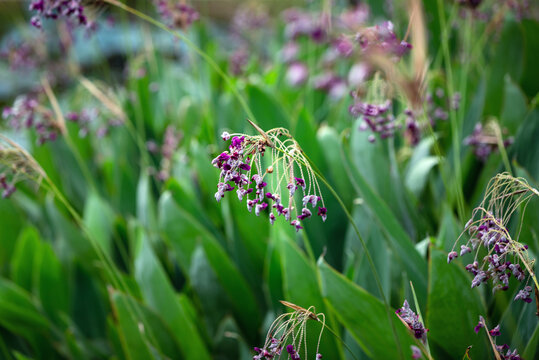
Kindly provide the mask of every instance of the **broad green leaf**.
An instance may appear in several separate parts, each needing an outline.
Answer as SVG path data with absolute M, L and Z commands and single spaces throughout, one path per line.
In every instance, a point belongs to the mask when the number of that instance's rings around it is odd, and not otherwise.
M 438 163 L 438 158 L 433 156 L 429 156 L 420 160 L 415 166 L 411 167 L 409 171 L 406 176 L 405 183 L 408 189 L 416 196 L 420 196 L 424 188 L 428 178 L 430 172 Z
M 521 354 L 522 358 L 527 359 L 535 359 L 537 356 L 537 351 L 539 348 L 539 326 L 538 324 L 533 332 L 533 333 L 529 341 L 524 350 Z
M 100 247 L 102 251 L 111 256 L 111 239 L 114 220 L 114 214 L 107 203 L 96 194 L 92 192 L 89 196 L 85 205 L 84 214 L 84 224 L 94 239 Z
M 150 244 L 150 241 L 140 228 L 137 237 L 137 245 L 135 267 L 135 277 L 140 287 L 144 299 L 148 306 L 161 316 L 162 319 L 167 323 L 175 337 L 186 359 L 210 359 L 210 356 L 204 343 L 194 324 L 189 319 L 185 311 L 176 298 L 174 290 L 161 265 L 156 257 Z
M 486 354 L 490 350 L 486 343 L 484 334 L 476 334 L 473 327 L 478 323 L 480 314 L 485 317 L 487 313 L 485 303 L 480 294 L 480 289 L 471 289 L 471 279 L 457 260 L 447 264 L 447 253 L 432 248 L 429 269 L 429 292 L 426 319 L 426 326 L 429 330 L 429 342 L 434 343 L 447 353 L 458 357 L 463 356 L 468 346 L 473 346 L 470 352 L 470 358 L 485 358 Z
M 382 302 L 331 268 L 325 262 L 321 261 L 318 266 L 322 284 L 322 294 L 339 321 L 344 324 L 346 329 L 358 343 L 367 356 L 374 359 L 396 359 L 400 357 L 388 315 L 390 316 L 398 336 L 399 345 L 406 359 L 411 358 L 410 345 L 414 344 L 409 329 L 403 325 L 391 309 L 389 315 Z
M 119 326 L 119 333 L 123 348 L 125 353 L 130 360 L 139 360 L 152 359 L 154 358 L 148 344 L 146 337 L 143 333 L 145 330 L 143 323 L 136 321 L 133 317 L 132 307 L 129 306 L 127 297 L 119 292 L 113 291 L 110 296 L 111 300 Z
M 137 188 L 137 218 L 141 223 L 144 226 L 149 229 L 155 229 L 157 222 L 156 217 L 155 204 L 154 200 L 152 196 L 151 181 L 149 175 L 144 171 L 140 176 Z
M 395 216 L 387 205 L 374 191 L 360 172 L 353 166 L 351 166 L 354 180 L 359 188 L 366 204 L 373 213 L 384 232 L 388 235 L 383 238 L 389 240 L 389 246 L 400 261 L 407 272 L 409 277 L 414 284 L 418 298 L 426 298 L 427 289 L 427 278 L 426 280 L 427 267 L 425 259 L 421 257 L 415 248 L 413 242 Z
M 0 278 L 0 324 L 4 327 L 23 336 L 32 336 L 39 333 L 43 334 L 49 330 L 49 321 L 41 314 L 36 306 L 32 301 L 30 295 L 22 288 L 4 278 Z
M 255 121 L 263 130 L 267 130 L 278 127 L 287 127 L 290 125 L 286 114 L 280 105 L 271 93 L 259 86 L 250 84 L 246 88 L 246 92 L 250 108 L 254 112 L 255 120 L 251 119 L 250 120 Z M 254 128 L 253 131 L 248 133 L 255 133 Z
M 16 245 L 11 262 L 10 267 L 11 279 L 18 285 L 28 291 L 32 292 L 37 281 L 36 277 L 40 274 L 36 274 L 37 269 L 35 265 L 37 259 L 40 255 L 41 247 L 41 241 L 38 233 L 36 229 L 32 227 L 29 227 L 24 229 L 16 241 Z
M 62 265 L 56 257 L 52 247 L 49 243 L 44 243 L 41 247 L 40 255 L 36 264 L 35 268 L 37 275 L 37 292 L 44 310 L 56 324 L 61 324 L 60 316 L 69 312 L 69 299 L 67 279 Z

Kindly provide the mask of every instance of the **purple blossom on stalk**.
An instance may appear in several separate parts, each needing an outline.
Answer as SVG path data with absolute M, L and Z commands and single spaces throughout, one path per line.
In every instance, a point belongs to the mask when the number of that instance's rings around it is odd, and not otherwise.
M 37 28 L 42 28 L 42 19 L 50 19 L 54 20 L 63 18 L 74 24 L 88 27 L 93 26 L 93 23 L 88 20 L 85 14 L 85 9 L 82 0 L 32 0 L 28 10 L 36 12 L 35 13 L 31 20 L 32 25 Z
M 240 202 L 245 198 L 248 211 L 254 210 L 256 216 L 260 216 L 268 210 L 269 221 L 272 226 L 278 216 L 282 216 L 298 231 L 303 228 L 301 222 L 312 217 L 312 211 L 307 208 L 309 203 L 313 209 L 319 201 L 323 203 L 319 187 L 312 169 L 298 145 L 286 129 L 280 128 L 274 129 L 264 132 L 254 125 L 261 135 L 252 136 L 241 134 L 231 134 L 224 132 L 221 137 L 225 140 L 230 140 L 229 150 L 222 153 L 213 159 L 212 164 L 221 171 L 215 198 L 219 202 L 226 193 L 235 189 Z M 266 168 L 261 164 L 267 149 L 270 154 L 270 165 Z M 296 206 L 295 194 L 301 190 L 303 207 Z M 325 221 L 327 214 L 325 206 L 323 213 L 319 210 L 318 214 Z M 302 177 L 293 176 L 297 170 Z M 281 189 L 286 187 L 285 194 L 281 193 Z M 281 137 L 287 137 L 286 141 L 281 141 Z
M 0 175 L 0 188 L 3 189 L 2 194 L 2 198 L 6 199 L 10 197 L 16 190 L 14 183 L 8 183 L 7 179 L 6 174 L 2 173 Z
M 490 330 L 487 327 L 484 318 L 481 316 L 479 316 L 480 319 L 478 324 L 475 326 L 474 330 L 477 334 L 481 328 L 485 328 L 492 344 L 493 344 L 494 350 L 498 354 L 497 358 L 500 358 L 504 360 L 522 360 L 516 349 L 511 351 L 507 344 L 500 345 L 496 345 L 496 340 L 491 338 L 501 336 L 500 325 L 498 325 L 494 328 Z M 504 351 L 507 350 L 507 352 Z
M 2 116 L 8 123 L 9 126 L 15 130 L 19 130 L 22 128 L 34 128 L 38 136 L 37 141 L 38 145 L 42 145 L 48 141 L 56 141 L 60 131 L 58 125 L 54 119 L 51 111 L 40 106 L 37 95 L 33 94 L 27 94 L 18 96 L 11 107 L 7 107 L 3 109 Z
M 410 330 L 413 334 L 416 339 L 421 340 L 424 344 L 426 341 L 426 334 L 428 331 L 420 320 L 418 315 L 412 311 L 406 299 L 403 304 L 403 307 L 396 310 L 397 316 L 408 326 Z
M 240 76 L 245 72 L 245 68 L 248 64 L 249 56 L 248 52 L 245 49 L 241 48 L 236 50 L 230 55 L 229 60 L 229 65 L 231 73 L 235 76 Z
M 413 345 L 411 345 L 412 355 L 412 359 L 420 359 L 422 356 L 421 350 L 417 346 Z
M 308 77 L 308 69 L 306 65 L 300 62 L 294 62 L 289 65 L 286 74 L 286 79 L 289 85 L 294 86 L 299 86 L 305 83 Z
M 530 286 L 526 286 L 524 289 L 520 290 L 516 296 L 515 296 L 514 300 L 521 300 L 527 303 L 531 303 L 532 301 L 531 295 L 532 291 L 532 287 Z
M 387 100 L 381 104 L 376 104 L 363 102 L 360 100 L 356 100 L 355 104 L 351 105 L 349 108 L 349 113 L 355 117 L 359 117 L 363 120 L 358 130 L 365 131 L 370 131 L 374 134 L 378 134 L 383 139 L 394 136 L 395 130 L 399 127 L 390 111 L 391 105 L 391 101 Z M 374 136 L 370 139 L 374 140 Z
M 506 226 L 517 208 L 524 207 L 534 194 L 539 196 L 539 192 L 527 184 L 526 180 L 521 178 L 515 178 L 508 174 L 504 173 L 496 176 L 490 181 L 485 192 L 485 196 L 480 206 L 473 210 L 471 219 L 466 223 L 464 230 L 455 243 L 454 248 L 456 247 L 461 237 L 467 233 L 469 237 L 465 244 L 460 245 L 462 255 L 474 252 L 473 261 L 464 268 L 474 276 L 471 284 L 473 288 L 490 281 L 492 285 L 492 291 L 508 291 L 510 278 L 514 277 L 518 282 L 524 282 L 531 277 L 536 285 L 537 281 L 532 270 L 533 262 L 528 253 L 528 246 L 512 238 Z M 516 295 L 515 301 L 520 299 L 526 302 L 532 302 L 530 295 L 531 287 L 527 286 Z M 477 259 L 481 250 L 487 253 L 482 259 Z M 456 253 L 453 249 L 449 255 Z
M 412 47 L 410 44 L 404 41 L 399 41 L 394 31 L 394 27 L 392 21 L 386 21 L 381 24 L 371 27 L 365 28 L 356 34 L 356 41 L 360 46 L 363 53 L 380 53 L 392 56 L 396 61 L 409 52 Z
M 195 21 L 199 19 L 199 13 L 192 7 L 184 3 L 173 0 L 155 0 L 153 1 L 159 15 L 169 27 L 180 28 L 186 30 Z
M 477 123 L 471 135 L 464 139 L 464 144 L 472 147 L 475 155 L 481 161 L 485 162 L 490 154 L 498 149 L 499 143 L 499 139 L 502 143 L 504 148 L 510 146 L 514 141 L 512 137 L 506 138 L 505 140 L 497 138 L 495 129 L 493 127 L 498 125 L 488 126 L 484 126 L 480 123 Z

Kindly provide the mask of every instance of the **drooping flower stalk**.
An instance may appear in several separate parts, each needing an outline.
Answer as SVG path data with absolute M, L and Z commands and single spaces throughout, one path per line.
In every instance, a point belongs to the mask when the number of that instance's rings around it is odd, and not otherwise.
M 487 187 L 485 196 L 480 206 L 475 209 L 463 232 L 456 241 L 452 250 L 448 255 L 448 262 L 467 253 L 475 252 L 474 260 L 466 266 L 466 270 L 473 274 L 472 288 L 491 280 L 493 285 L 493 291 L 501 290 L 505 292 L 509 287 L 509 280 L 511 276 L 515 277 L 518 281 L 527 283 L 524 289 L 517 294 L 515 300 L 521 299 L 526 302 L 531 302 L 531 287 L 527 286 L 530 277 L 537 288 L 539 288 L 536 276 L 533 270 L 535 260 L 529 256 L 528 246 L 519 242 L 520 228 L 515 238 L 511 236 L 507 227 L 512 217 L 519 208 L 525 209 L 526 204 L 535 196 L 539 197 L 539 192 L 528 184 L 524 178 L 515 178 L 507 173 L 502 173 L 491 179 Z M 470 235 L 466 243 L 460 245 L 460 255 L 455 248 L 466 232 Z M 479 251 L 483 248 L 488 252 L 482 259 L 478 259 Z
M 277 128 L 265 132 L 252 122 L 251 123 L 260 134 L 252 136 L 245 134 L 230 134 L 226 131 L 222 135 L 223 140 L 227 141 L 231 139 L 229 150 L 222 153 L 212 160 L 212 165 L 221 170 L 215 198 L 218 202 L 224 197 L 226 192 L 236 191 L 237 197 L 241 202 L 245 198 L 248 211 L 260 216 L 265 210 L 269 210 L 268 219 L 272 225 L 278 216 L 283 216 L 298 232 L 302 227 L 302 222 L 312 216 L 314 211 L 325 221 L 327 217 L 327 212 L 317 179 L 311 167 L 299 145 L 292 137 L 287 129 Z M 301 192 L 301 207 L 296 197 Z M 316 207 L 320 201 L 321 206 Z
M 313 320 L 321 323 L 321 329 L 318 338 L 316 350 L 316 360 L 322 359 L 322 355 L 319 350 L 322 334 L 326 326 L 325 321 L 325 315 L 322 313 L 315 313 L 315 308 L 311 306 L 307 309 L 285 301 L 281 301 L 282 304 L 290 308 L 294 309 L 294 311 L 285 313 L 276 318 L 269 328 L 263 348 L 254 347 L 255 354 L 252 360 L 267 360 L 280 358 L 282 354 L 293 360 L 301 360 L 300 354 L 304 352 L 304 359 L 308 359 L 308 352 L 306 326 L 309 320 Z

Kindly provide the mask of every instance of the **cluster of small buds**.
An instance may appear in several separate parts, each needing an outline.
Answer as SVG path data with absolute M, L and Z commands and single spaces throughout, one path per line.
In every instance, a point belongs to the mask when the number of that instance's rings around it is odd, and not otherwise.
M 412 359 L 418 359 L 422 358 L 422 353 L 420 348 L 414 345 L 411 345 L 412 357 Z
M 277 356 L 281 355 L 282 349 L 282 342 L 275 338 L 271 338 L 267 347 L 262 348 L 254 347 L 254 350 L 256 354 L 252 359 L 255 360 L 268 359 L 266 360 L 272 359 Z
M 245 71 L 245 67 L 247 66 L 249 59 L 249 53 L 243 48 L 239 48 L 232 53 L 229 57 L 229 67 L 230 71 L 234 76 L 238 76 L 242 75 Z
M 306 309 L 285 301 L 281 301 L 282 304 L 295 310 L 294 312 L 285 313 L 279 316 L 271 325 L 263 348 L 254 347 L 255 354 L 252 360 L 270 360 L 281 356 L 283 352 L 283 345 L 288 358 L 294 360 L 300 360 L 300 350 L 303 344 L 305 357 L 307 360 L 307 344 L 302 342 L 306 341 L 306 325 L 308 320 L 313 320 L 322 323 L 322 328 L 319 335 L 318 343 L 316 349 L 316 360 L 322 360 L 322 355 L 319 351 L 320 340 L 325 326 L 325 315 L 322 313 L 316 314 L 313 307 Z
M 84 138 L 89 134 L 92 123 L 94 123 L 99 116 L 99 110 L 96 108 L 85 108 L 78 113 L 76 112 L 71 112 L 66 115 L 66 119 L 79 125 L 79 137 Z M 115 127 L 124 123 L 120 120 L 115 119 L 111 119 L 106 122 L 106 124 L 102 124 L 96 129 L 95 133 L 98 138 L 101 138 L 107 135 L 110 127 Z
M 309 37 L 314 41 L 318 43 L 324 42 L 326 39 L 327 31 L 326 20 L 324 14 L 315 14 L 303 11 L 303 10 L 294 8 L 288 9 L 283 13 L 283 19 L 286 23 L 285 30 L 285 36 L 291 40 L 295 40 L 301 36 L 305 36 Z
M 438 121 L 446 121 L 449 117 L 448 109 L 457 110 L 460 105 L 460 94 L 456 93 L 449 99 L 446 98 L 445 93 L 442 88 L 437 88 L 434 94 L 428 93 L 426 97 L 426 117 L 432 127 L 436 125 Z M 404 113 L 406 117 L 405 124 L 405 129 L 404 136 L 413 147 L 418 144 L 421 138 L 421 128 L 418 120 L 423 114 L 423 110 L 421 109 L 417 111 L 407 108 Z
M 18 70 L 27 70 L 35 68 L 39 60 L 39 56 L 36 52 L 34 47 L 30 43 L 26 42 L 20 43 L 9 42 L 0 52 L 0 59 L 7 61 L 11 70 L 17 71 Z
M 409 52 L 412 47 L 410 44 L 403 40 L 399 41 L 394 31 L 394 24 L 390 21 L 386 21 L 381 24 L 371 27 L 365 28 L 356 35 L 356 42 L 360 45 L 362 52 L 367 53 L 374 52 L 381 53 L 392 56 L 396 61 Z
M 473 147 L 475 156 L 480 160 L 484 162 L 492 152 L 498 150 L 498 140 L 495 134 L 487 126 L 483 126 L 480 122 L 475 127 L 472 134 L 464 139 L 464 144 L 469 145 Z M 512 137 L 510 137 L 502 141 L 504 148 L 510 146 L 514 141 Z M 504 128 L 504 133 L 508 132 Z
M 183 2 L 179 2 L 168 0 L 154 0 L 154 4 L 156 8 L 159 15 L 168 26 L 177 28 L 186 29 L 195 21 L 199 19 L 199 13 L 192 7 L 188 5 Z
M 360 125 L 359 130 L 364 131 L 370 131 L 373 133 L 368 138 L 369 142 L 375 142 L 376 138 L 374 134 L 379 134 L 382 139 L 392 137 L 399 126 L 395 121 L 394 117 L 390 110 L 391 108 L 391 101 L 387 100 L 381 104 L 372 104 L 363 102 L 357 99 L 356 103 L 349 107 L 349 112 L 355 117 L 362 116 L 362 122 Z
M 300 62 L 294 62 L 289 65 L 285 76 L 287 81 L 289 85 L 294 86 L 299 86 L 303 84 L 307 81 L 309 72 L 308 73 L 308 68 L 304 63 Z
M 460 246 L 460 256 L 475 251 L 476 255 L 473 262 L 467 265 L 465 269 L 474 275 L 471 286 L 473 289 L 481 284 L 491 280 L 493 284 L 493 291 L 501 290 L 506 291 L 509 287 L 509 280 L 512 275 L 519 281 L 522 282 L 526 279 L 526 275 L 518 262 L 516 263 L 511 262 L 510 255 L 519 252 L 525 252 L 528 248 L 527 246 L 511 240 L 509 235 L 503 225 L 501 219 L 495 218 L 492 213 L 486 212 L 484 216 L 479 220 L 475 222 L 469 221 L 466 225 L 465 229 L 469 232 L 470 238 L 466 244 Z M 489 254 L 484 257 L 481 266 L 477 260 L 477 254 L 480 247 L 485 248 Z M 457 252 L 453 250 L 448 255 L 447 259 L 448 263 L 459 256 Z
M 171 124 L 166 128 L 162 145 L 160 148 L 155 141 L 148 141 L 146 144 L 148 151 L 155 154 L 160 153 L 161 157 L 159 172 L 152 169 L 155 174 L 156 179 L 160 181 L 165 181 L 170 178 L 171 174 L 174 153 L 177 149 L 182 136 L 180 132 L 173 126 Z
M 515 297 L 514 300 L 521 300 L 527 303 L 531 303 L 532 301 L 531 295 L 532 291 L 532 287 L 530 286 L 525 286 L 524 289 L 520 290 Z
M 0 188 L 3 189 L 2 194 L 2 198 L 6 199 L 10 197 L 16 190 L 16 186 L 12 183 L 8 183 L 6 175 L 3 173 L 1 174 L 0 175 Z
M 89 22 L 84 12 L 83 0 L 33 0 L 28 8 L 36 13 L 31 20 L 31 24 L 37 28 L 42 28 L 42 19 L 51 19 L 55 20 L 60 18 L 64 18 L 72 22 L 76 25 L 88 26 L 92 26 L 92 22 Z
M 18 130 L 22 128 L 26 128 L 28 129 L 33 127 L 36 131 L 38 136 L 37 144 L 41 145 L 48 141 L 54 141 L 57 139 L 59 132 L 57 124 L 54 120 L 51 112 L 47 109 L 39 109 L 40 106 L 36 96 L 31 95 L 20 95 L 15 100 L 12 106 L 3 109 L 2 116 L 14 130 Z
M 396 313 L 401 320 L 408 326 L 410 330 L 413 334 L 416 339 L 421 340 L 424 344 L 426 341 L 426 335 L 428 331 L 420 320 L 418 315 L 412 311 L 406 299 L 403 304 L 403 307 L 396 310 Z
M 501 345 L 496 345 L 494 340 L 493 345 L 496 351 L 501 359 L 506 360 L 522 360 L 516 349 L 511 351 L 507 344 Z M 478 324 L 474 327 L 474 331 L 479 334 L 480 329 L 484 328 L 488 333 L 490 337 L 497 337 L 501 335 L 500 329 L 500 325 L 498 325 L 494 328 L 490 330 L 486 327 L 486 323 L 483 317 L 479 316 L 480 319 Z
M 292 140 L 286 129 L 271 129 L 262 135 L 252 136 L 241 134 L 233 136 L 226 132 L 221 135 L 224 141 L 232 140 L 228 150 L 222 153 L 212 160 L 212 165 L 221 170 L 215 198 L 218 202 L 224 197 L 226 192 L 236 190 L 237 197 L 241 202 L 245 197 L 248 211 L 253 212 L 259 217 L 266 209 L 269 209 L 268 221 L 273 225 L 278 215 L 282 216 L 298 231 L 303 228 L 301 222 L 311 217 L 313 212 L 307 207 L 310 203 L 311 209 L 315 210 L 319 201 L 323 204 L 318 209 L 317 214 L 325 221 L 327 217 L 327 210 L 320 195 L 319 187 L 307 161 L 302 155 L 297 144 L 293 140 L 291 145 L 285 145 Z M 272 165 L 263 171 L 261 160 L 267 148 L 271 149 Z M 293 205 L 298 188 L 303 195 L 301 212 Z M 308 176 L 309 187 L 305 178 L 293 176 L 294 168 L 299 168 L 300 174 L 304 174 L 303 166 Z M 281 184 L 286 187 L 287 193 L 281 194 Z M 270 176 L 272 180 L 278 179 L 272 182 L 273 187 L 266 182 Z M 289 138 L 283 142 L 278 137 L 285 136 Z M 282 151 L 285 155 L 277 154 L 277 150 Z M 284 176 L 278 176 L 282 172 Z M 286 179 L 286 185 L 282 183 Z

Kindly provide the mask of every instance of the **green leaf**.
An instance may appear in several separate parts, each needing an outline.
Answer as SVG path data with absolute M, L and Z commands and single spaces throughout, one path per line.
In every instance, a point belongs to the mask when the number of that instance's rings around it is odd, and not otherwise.
M 267 130 L 278 127 L 287 127 L 290 125 L 286 114 L 276 99 L 268 92 L 257 85 L 249 84 L 246 88 L 246 92 L 250 109 L 253 111 L 256 120 L 250 119 L 256 122 L 262 129 Z M 253 128 L 251 133 L 256 132 Z
M 114 220 L 114 213 L 107 203 L 100 198 L 97 194 L 91 192 L 86 202 L 84 212 L 84 224 L 88 230 L 92 235 L 93 239 L 95 239 L 102 250 L 109 256 L 111 255 L 111 239 Z
M 36 229 L 32 227 L 26 227 L 17 239 L 10 266 L 11 279 L 18 285 L 30 292 L 32 292 L 37 280 L 35 271 L 37 270 L 35 267 L 36 258 L 39 256 L 41 248 L 41 241 L 38 233 Z
M 156 215 L 155 204 L 154 200 L 152 196 L 151 187 L 151 183 L 149 175 L 144 171 L 140 176 L 137 188 L 137 218 L 141 223 L 145 227 L 149 229 L 155 229 L 157 224 Z
M 470 289 L 471 279 L 457 260 L 448 265 L 446 253 L 433 248 L 431 249 L 429 293 L 426 320 L 426 327 L 430 329 L 428 334 L 430 343 L 435 343 L 448 354 L 459 356 L 463 355 L 469 345 L 473 346 L 470 352 L 470 358 L 485 358 L 486 352 L 490 350 L 485 341 L 484 334 L 476 334 L 473 329 L 478 322 L 480 315 L 486 316 L 487 312 L 485 303 L 478 289 Z M 433 353 L 434 358 L 443 357 L 443 352 L 437 355 Z
M 118 323 L 120 339 L 125 353 L 130 360 L 147 359 L 154 359 L 145 335 L 143 335 L 144 328 L 143 323 L 138 322 L 133 318 L 132 309 L 128 304 L 128 300 L 126 296 L 114 290 L 111 295 L 111 302 L 113 306 Z
M 425 259 L 420 256 L 416 249 L 412 240 L 402 226 L 386 203 L 375 193 L 364 177 L 355 166 L 351 166 L 353 177 L 362 194 L 364 201 L 375 216 L 383 231 L 388 235 L 383 238 L 389 240 L 389 246 L 400 261 L 414 285 L 419 299 L 425 299 L 427 292 L 427 281 L 426 277 L 427 271 L 427 265 Z
M 140 287 L 144 299 L 148 306 L 161 316 L 162 319 L 167 323 L 175 337 L 186 359 L 210 359 L 210 355 L 202 339 L 195 326 L 190 320 L 184 309 L 177 300 L 174 290 L 162 267 L 154 253 L 149 240 L 142 230 L 139 229 L 137 236 L 138 245 L 136 250 L 135 273 L 135 277 Z
M 324 296 L 337 318 L 346 328 L 368 356 L 374 359 L 399 359 L 399 354 L 392 329 L 388 318 L 388 314 L 384 305 L 381 301 L 334 270 L 324 262 L 320 261 L 319 268 L 322 284 L 322 292 Z M 398 335 L 399 343 L 405 358 L 411 358 L 410 345 L 414 344 L 408 329 L 399 320 L 392 309 L 390 315 Z
M 11 331 L 23 335 L 31 335 L 39 333 L 43 334 L 49 330 L 49 323 L 46 318 L 42 315 L 32 301 L 29 294 L 26 291 L 15 284 L 3 278 L 0 278 L 0 324 Z
M 429 156 L 420 160 L 415 166 L 411 167 L 409 172 L 406 175 L 405 183 L 408 189 L 417 197 L 419 197 L 424 188 L 428 178 L 430 172 L 438 163 L 438 158 L 433 156 Z
M 523 353 L 521 354 L 523 359 L 535 359 L 537 354 L 537 350 L 539 347 L 539 325 L 537 325 Z

